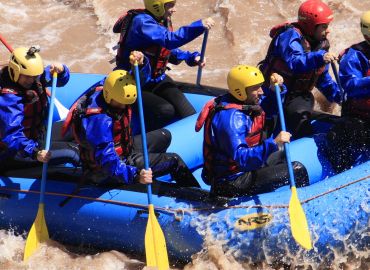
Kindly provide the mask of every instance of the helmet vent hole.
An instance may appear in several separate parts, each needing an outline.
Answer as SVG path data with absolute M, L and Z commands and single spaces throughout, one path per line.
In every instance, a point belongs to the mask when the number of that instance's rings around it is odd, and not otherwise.
M 155 4 L 154 6 L 153 4 L 153 8 L 157 11 L 159 12 L 160 6 L 157 4 Z
M 21 64 L 21 65 L 23 69 L 27 69 L 27 67 L 25 65 Z

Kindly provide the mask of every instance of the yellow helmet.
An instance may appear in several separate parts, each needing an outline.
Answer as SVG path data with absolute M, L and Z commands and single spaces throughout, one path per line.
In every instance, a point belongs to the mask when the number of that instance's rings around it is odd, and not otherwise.
M 44 67 L 42 59 L 38 52 L 39 48 L 33 46 L 29 49 L 23 47 L 14 49 L 11 55 L 9 63 L 9 73 L 10 77 L 14 82 L 18 81 L 20 74 L 30 76 L 37 76 L 41 75 L 44 71 Z
M 252 86 L 258 85 L 263 83 L 264 79 L 263 75 L 259 69 L 255 67 L 251 66 L 243 65 L 239 65 L 232 68 L 229 72 L 227 78 L 227 82 L 230 94 L 232 95 L 237 99 L 244 102 L 247 98 L 246 88 Z
M 156 17 L 158 18 L 162 18 L 164 16 L 165 12 L 164 4 L 171 2 L 175 2 L 177 0 L 144 0 L 145 9 L 146 9 Z
M 361 30 L 362 34 L 367 36 L 370 37 L 370 10 L 369 10 L 362 15 L 361 20 Z
M 103 88 L 103 93 L 105 101 L 109 104 L 112 99 L 117 102 L 121 104 L 132 104 L 136 101 L 137 95 L 136 85 L 133 76 L 128 73 L 127 71 L 123 70 L 115 70 L 108 75 L 105 81 Z

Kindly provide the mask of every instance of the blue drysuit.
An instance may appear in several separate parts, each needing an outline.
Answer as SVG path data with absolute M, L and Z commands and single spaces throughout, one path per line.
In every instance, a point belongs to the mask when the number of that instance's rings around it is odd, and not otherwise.
M 88 105 L 87 109 L 102 108 L 103 112 L 98 114 L 94 114 L 87 117 L 83 117 L 81 120 L 82 127 L 78 129 L 82 131 L 79 135 L 79 140 L 87 144 L 89 149 L 91 149 L 95 160 L 102 168 L 103 173 L 109 176 L 117 177 L 123 180 L 127 185 L 133 182 L 138 172 L 136 167 L 127 165 L 127 157 L 122 157 L 123 159 L 116 153 L 114 143 L 113 132 L 114 121 L 111 116 L 106 113 L 108 107 L 103 96 L 103 91 L 98 91 L 91 95 L 88 101 Z
M 2 74 L 0 83 L 1 89 L 5 88 L 12 89 L 12 85 L 16 85 L 15 90 L 19 92 L 18 94 L 6 93 L 7 94 L 1 93 L 0 96 L 0 154 L 0 161 L 10 158 L 13 158 L 17 153 L 25 157 L 34 157 L 36 151 L 40 150 L 39 141 L 44 138 L 29 138 L 23 133 L 24 127 L 22 123 L 24 120 L 24 105 L 25 100 L 22 96 L 24 91 L 29 89 L 24 89 L 22 87 L 11 82 L 9 77 L 7 67 L 2 70 Z M 50 72 L 50 66 L 46 66 L 44 73 L 38 78 L 43 88 L 47 87 L 52 85 L 52 75 Z M 69 70 L 64 64 L 64 73 L 58 74 L 57 87 L 63 86 L 69 81 Z M 36 82 L 30 89 L 36 89 Z
M 335 81 L 331 77 L 328 71 L 329 69 L 329 64 L 325 64 L 323 57 L 327 52 L 322 49 L 315 51 L 305 52 L 302 43 L 303 36 L 293 28 L 290 28 L 279 35 L 275 40 L 274 44 L 273 55 L 284 60 L 291 72 L 294 74 L 308 73 L 320 68 L 325 65 L 325 69 L 319 77 L 315 86 L 320 90 L 329 101 L 340 103 L 341 97 L 339 89 Z M 284 77 L 284 73 L 280 75 Z M 288 92 L 292 90 L 288 88 Z
M 147 48 L 159 46 L 167 49 L 171 51 L 170 62 L 174 64 L 178 64 L 184 60 L 187 64 L 191 66 L 195 65 L 195 58 L 201 54 L 197 52 L 182 51 L 179 47 L 183 46 L 202 34 L 205 30 L 201 20 L 194 22 L 189 25 L 181 27 L 176 31 L 172 32 L 166 27 L 160 24 L 149 14 L 144 13 L 135 16 L 132 21 L 131 27 L 128 31 L 125 43 L 120 45 L 124 47 L 123 55 L 121 57 L 122 61 L 118 64 L 117 68 L 128 70 L 130 69 L 129 56 L 132 50 L 143 51 L 149 59 L 154 57 L 145 52 Z M 164 72 L 163 74 L 156 78 L 150 78 L 148 81 L 157 83 L 163 80 L 166 76 Z
M 241 174 L 258 169 L 264 166 L 270 154 L 278 150 L 278 147 L 271 136 L 262 141 L 261 144 L 251 147 L 247 146 L 246 139 L 250 132 L 252 127 L 253 121 L 252 117 L 245 112 L 237 109 L 227 109 L 216 112 L 212 120 L 211 129 L 211 139 L 214 156 L 213 159 L 226 162 L 217 162 L 218 165 L 213 168 L 213 173 L 217 179 L 219 175 L 228 175 L 217 180 L 233 180 Z M 266 115 L 266 118 L 270 118 L 277 114 L 278 109 L 276 102 L 275 93 L 268 88 L 264 88 L 264 96 L 262 96 L 260 104 Z M 229 169 L 227 162 L 229 159 L 236 161 L 239 172 L 232 174 L 228 173 Z M 229 93 L 221 97 L 221 105 L 226 105 L 230 103 L 235 103 L 236 101 Z M 286 92 L 286 87 L 283 85 L 282 97 Z
M 355 99 L 370 98 L 370 66 L 369 59 L 360 51 L 353 48 L 350 48 L 340 61 L 340 65 L 339 74 L 342 86 L 346 95 L 347 99 Z

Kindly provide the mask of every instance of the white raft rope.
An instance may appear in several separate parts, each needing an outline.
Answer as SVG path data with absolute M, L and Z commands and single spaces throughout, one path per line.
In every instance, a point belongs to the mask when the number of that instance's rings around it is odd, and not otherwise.
M 213 206 L 197 208 L 179 208 L 173 209 L 166 207 L 160 207 L 156 206 L 155 210 L 160 212 L 169 213 L 174 215 L 177 221 L 181 221 L 185 213 L 190 215 L 195 212 L 214 212 L 227 209 L 262 209 L 260 208 L 269 209 L 275 209 L 288 208 L 290 204 L 264 205 L 226 205 L 226 204 L 222 206 Z M 45 195 L 51 196 L 66 197 L 86 200 L 125 206 L 144 209 L 147 210 L 147 204 L 139 204 L 114 200 L 97 198 L 85 196 L 76 195 L 72 194 L 67 194 L 52 192 L 45 192 Z M 370 175 L 364 177 L 345 184 L 335 188 L 311 197 L 301 201 L 301 204 L 304 204 L 342 189 L 355 184 L 369 179 Z M 8 191 L 17 193 L 32 194 L 39 194 L 41 191 L 31 190 L 22 190 L 0 186 L 0 191 Z M 4 194 L 0 194 L 0 199 L 4 199 L 10 195 L 4 196 Z

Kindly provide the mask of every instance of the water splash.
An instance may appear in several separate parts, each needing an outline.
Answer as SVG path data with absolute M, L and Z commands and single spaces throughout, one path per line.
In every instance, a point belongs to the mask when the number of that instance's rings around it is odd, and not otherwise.
M 124 254 L 116 251 L 97 253 L 90 255 L 74 253 L 70 251 L 64 246 L 56 242 L 51 240 L 46 243 L 42 243 L 35 253 L 31 256 L 27 262 L 23 262 L 23 251 L 25 244 L 25 236 L 17 236 L 11 231 L 0 230 L 0 269 L 17 269 L 32 270 L 43 269 L 47 270 L 62 269 L 80 270 L 95 269 L 107 270 L 116 269 L 125 269 L 130 270 L 145 269 L 145 263 L 142 262 L 135 259 L 131 259 Z
M 221 216 L 216 213 L 195 215 L 190 223 L 205 240 L 202 251 L 192 256 L 192 262 L 184 269 L 201 269 L 206 265 L 210 265 L 210 269 L 341 269 L 370 269 L 369 243 L 370 235 L 369 219 L 370 199 L 369 199 L 361 204 L 361 209 L 355 209 L 345 208 L 340 210 L 329 207 L 319 215 L 323 217 L 331 217 L 323 223 L 312 223 L 310 227 L 314 248 L 311 252 L 298 247 L 292 250 L 292 246 L 289 226 L 280 228 L 278 232 L 274 227 L 239 233 L 234 230 L 234 224 L 240 212 L 229 209 L 227 214 Z M 270 212 L 274 218 L 274 224 L 289 224 L 287 211 L 274 210 Z M 357 220 L 352 227 L 346 228 L 342 221 L 344 216 L 350 222 L 357 218 L 357 213 L 362 213 L 367 218 L 367 222 Z M 341 202 L 346 205 L 352 205 L 356 199 L 348 197 Z M 329 235 L 332 239 L 321 239 L 322 235 Z M 336 243 L 334 247 L 324 243 Z M 245 213 L 254 210 L 246 208 Z M 369 189 L 366 194 L 370 197 Z

